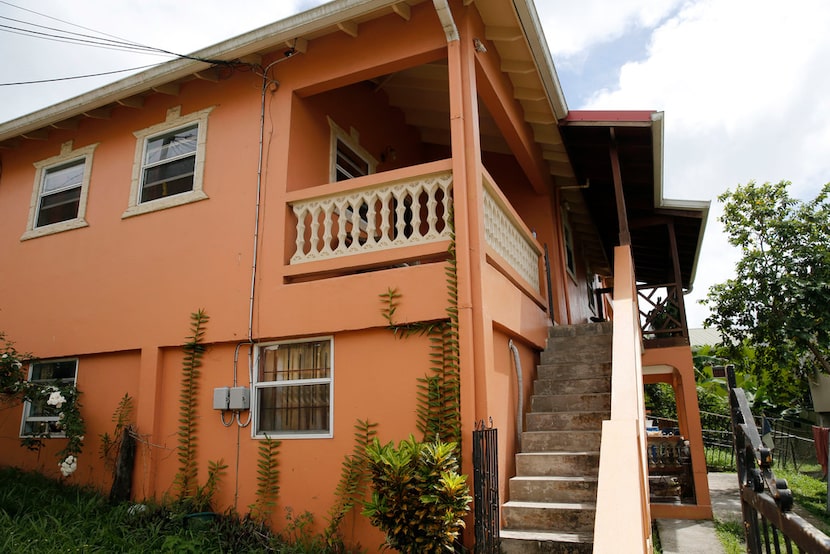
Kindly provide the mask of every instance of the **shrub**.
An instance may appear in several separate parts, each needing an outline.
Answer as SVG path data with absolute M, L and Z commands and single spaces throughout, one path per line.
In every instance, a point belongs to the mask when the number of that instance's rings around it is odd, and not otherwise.
M 369 517 L 372 524 L 385 532 L 387 546 L 405 553 L 439 553 L 453 550 L 453 544 L 464 525 L 463 517 L 468 513 L 471 500 L 465 476 L 459 475 L 455 443 L 433 442 L 425 443 L 417 442 L 411 434 L 409 439 L 401 441 L 397 449 L 392 442 L 382 446 L 376 438 L 366 450 L 372 475 L 372 499 L 365 504 L 363 514 Z

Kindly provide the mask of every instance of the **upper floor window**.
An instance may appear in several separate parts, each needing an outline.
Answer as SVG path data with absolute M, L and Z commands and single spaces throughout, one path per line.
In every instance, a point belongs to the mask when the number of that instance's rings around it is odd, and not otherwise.
M 347 133 L 333 121 L 329 118 L 331 133 L 331 155 L 330 182 L 336 182 L 363 176 L 374 173 L 377 165 L 376 159 L 359 145 L 359 135 L 356 130 L 352 128 L 351 133 Z
M 327 338 L 265 345 L 257 348 L 253 403 L 255 427 L 253 431 L 255 436 L 269 436 L 285 438 L 319 438 L 332 436 L 332 403 L 333 399 L 332 354 L 332 340 Z
M 48 403 L 49 397 L 44 396 L 34 401 L 28 401 L 24 402 L 23 418 L 21 426 L 21 436 L 39 435 L 46 434 L 50 436 L 63 436 L 63 431 L 59 428 L 60 414 L 60 409 Z M 30 363 L 30 373 L 29 382 L 48 384 L 58 382 L 74 384 L 76 380 L 78 364 L 78 359 L 54 360 L 38 361 Z
M 203 180 L 208 117 L 212 107 L 182 117 L 179 106 L 168 110 L 166 121 L 135 133 L 137 140 L 129 207 L 121 217 L 126 217 L 189 203 L 208 198 L 203 191 Z
M 26 232 L 22 236 L 22 240 L 87 226 L 85 216 L 93 152 L 97 145 L 92 145 L 73 151 L 71 140 L 62 145 L 60 155 L 35 163 L 36 173 Z

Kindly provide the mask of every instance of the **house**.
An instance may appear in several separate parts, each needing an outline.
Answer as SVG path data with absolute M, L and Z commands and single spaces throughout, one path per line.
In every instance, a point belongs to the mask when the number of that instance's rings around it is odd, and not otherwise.
M 229 467 L 215 498 L 217 505 L 242 510 L 255 501 L 258 447 L 266 436 L 279 439 L 280 505 L 323 518 L 333 503 L 343 457 L 352 451 L 355 421 L 374 421 L 381 441 L 399 440 L 415 432 L 418 382 L 431 368 L 429 336 L 396 337 L 389 329 L 382 294 L 398 293 L 393 324 L 442 321 L 457 307 L 463 473 L 472 475 L 471 437 L 476 422 L 491 420 L 499 430 L 498 485 L 501 501 L 510 503 L 509 479 L 517 474 L 519 406 L 531 406 L 537 364 L 560 355 L 546 350 L 550 328 L 612 328 L 590 322 L 613 319 L 611 401 L 604 409 L 594 541 L 598 552 L 608 539 L 648 547 L 651 517 L 711 517 L 682 292 L 691 288 L 709 204 L 666 201 L 662 195 L 662 112 L 571 112 L 565 101 L 531 0 L 336 0 L 0 126 L 0 248 L 7 262 L 0 276 L 0 331 L 42 361 L 30 365 L 32 380 L 53 371 L 77 383 L 88 428 L 74 480 L 107 489 L 111 478 L 98 454 L 100 434 L 112 430 L 111 417 L 125 393 L 133 399 L 138 448 L 133 479 L 133 497 L 162 497 L 175 479 L 182 350 L 192 313 L 202 308 L 209 315 L 198 401 L 198 463 L 202 480 L 210 460 L 223 460 Z M 669 381 L 677 391 L 681 433 L 690 441 L 692 500 L 650 503 L 642 383 Z M 58 473 L 53 456 L 62 440 L 51 438 L 39 456 L 19 447 L 19 436 L 37 423 L 27 406 L 0 413 L 0 463 Z M 354 513 L 343 531 L 348 541 L 373 548 L 383 537 Z M 448 306 L 446 268 L 455 266 L 457 306 Z

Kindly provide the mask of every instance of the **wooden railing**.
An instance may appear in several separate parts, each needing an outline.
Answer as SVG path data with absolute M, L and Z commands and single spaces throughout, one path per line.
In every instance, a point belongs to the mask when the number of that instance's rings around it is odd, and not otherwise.
M 775 551 L 793 552 L 792 546 L 796 545 L 800 552 L 813 554 L 830 553 L 830 538 L 805 520 L 792 512 L 793 496 L 786 480 L 775 477 L 772 467 L 772 451 L 763 444 L 744 390 L 736 387 L 734 368 L 727 366 L 726 370 L 730 388 L 730 403 L 732 419 L 733 436 L 743 521 L 748 552 L 754 554 Z
M 688 331 L 686 321 L 685 308 L 682 288 L 675 283 L 651 285 L 638 285 L 638 300 L 640 324 L 647 347 L 672 346 L 682 344 L 688 344 Z

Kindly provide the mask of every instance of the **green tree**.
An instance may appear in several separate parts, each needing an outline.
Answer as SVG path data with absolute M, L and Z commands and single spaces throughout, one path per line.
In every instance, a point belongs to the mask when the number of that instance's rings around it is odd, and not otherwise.
M 773 373 L 794 374 L 801 379 L 817 369 L 830 373 L 830 199 L 830 184 L 825 185 L 814 200 L 801 201 L 790 196 L 788 190 L 790 183 L 784 180 L 776 184 L 750 182 L 719 196 L 725 210 L 720 218 L 730 243 L 741 249 L 742 256 L 736 266 L 736 277 L 711 287 L 703 302 L 712 312 L 705 324 L 719 329 L 726 344 L 740 349 L 748 342 L 754 349 L 755 365 Z

